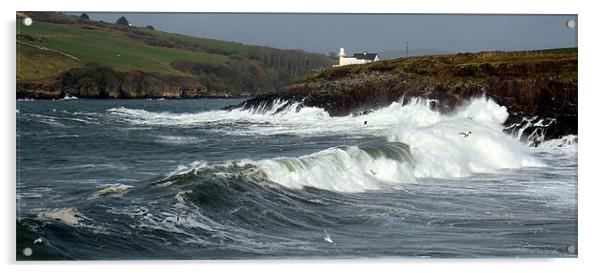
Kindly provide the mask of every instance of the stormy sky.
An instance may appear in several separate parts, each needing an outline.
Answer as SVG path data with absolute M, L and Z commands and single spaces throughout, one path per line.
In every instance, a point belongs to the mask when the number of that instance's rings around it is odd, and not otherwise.
M 471 52 L 487 50 L 517 50 L 573 47 L 577 46 L 577 28 L 567 28 L 567 20 L 577 21 L 576 15 L 488 15 L 380 14 L 229 14 L 203 13 L 101 13 L 87 12 L 91 19 L 115 22 L 118 17 L 125 16 L 132 25 L 139 26 L 153 25 L 158 30 L 244 43 L 290 49 L 301 49 L 306 51 L 323 53 L 338 52 L 338 48 L 344 47 L 348 53 L 366 50 L 374 52 L 393 51 L 397 50 L 404 51 L 408 40 L 410 51 L 426 50 L 436 52 Z M 79 15 L 80 11 L 67 14 Z

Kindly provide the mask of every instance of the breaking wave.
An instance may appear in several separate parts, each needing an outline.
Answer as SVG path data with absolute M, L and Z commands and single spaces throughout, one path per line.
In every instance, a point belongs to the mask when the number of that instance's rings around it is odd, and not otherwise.
M 307 186 L 334 191 L 351 192 L 380 189 L 389 185 L 414 181 L 412 170 L 415 163 L 409 151 L 409 147 L 402 143 L 388 143 L 379 145 L 363 147 L 347 146 L 329 149 L 305 156 L 289 158 L 285 157 L 258 161 L 253 163 L 266 175 L 269 180 L 290 188 L 300 189 Z
M 338 132 L 351 133 L 355 130 L 362 130 L 388 137 L 389 142 L 366 145 L 336 147 L 298 157 L 281 157 L 255 161 L 247 160 L 225 163 L 229 166 L 253 166 L 238 175 L 253 175 L 256 180 L 266 180 L 290 188 L 313 187 L 332 191 L 353 192 L 382 189 L 394 185 L 410 182 L 415 182 L 417 178 L 456 178 L 467 177 L 477 173 L 494 173 L 503 169 L 534 167 L 544 167 L 543 163 L 533 157 L 528 147 L 511 135 L 504 133 L 504 123 L 508 117 L 507 109 L 484 96 L 469 101 L 451 114 L 443 114 L 431 108 L 432 100 L 412 99 L 404 105 L 396 102 L 387 107 L 362 116 L 331 117 L 321 109 L 301 107 L 297 104 L 277 100 L 271 108 L 264 105 L 249 110 L 217 111 L 193 114 L 152 113 L 141 110 L 117 109 L 108 110 L 114 114 L 126 116 L 133 121 L 147 124 L 186 124 L 230 120 L 254 122 L 254 126 L 248 127 L 264 133 L 282 132 L 282 127 L 270 127 L 265 124 L 285 124 L 297 134 L 308 133 L 306 125 L 311 124 L 315 131 L 321 133 Z M 197 162 L 189 168 L 182 166 L 171 175 L 181 174 L 189 171 L 216 167 L 205 162 L 201 164 Z
M 186 127 L 192 127 L 208 125 L 225 124 L 232 125 L 244 123 L 251 124 L 271 124 L 275 125 L 282 124 L 296 124 L 300 125 L 330 118 L 327 112 L 320 108 L 306 107 L 301 107 L 301 103 L 276 100 L 271 107 L 260 105 L 259 107 L 247 109 L 220 110 L 195 113 L 152 112 L 139 109 L 131 109 L 123 107 L 107 109 L 107 112 L 123 121 L 136 125 Z
M 302 107 L 302 103 L 276 100 L 272 105 L 262 104 L 257 107 L 247 109 L 239 108 L 228 111 L 222 110 L 194 113 L 153 112 L 137 109 L 131 109 L 122 107 L 107 109 L 108 114 L 123 122 L 135 125 L 150 126 L 181 127 L 181 128 L 206 127 L 228 135 L 282 135 L 280 134 L 311 136 L 338 135 L 373 135 L 386 136 L 392 126 L 397 123 L 399 118 L 411 114 L 413 106 L 395 102 L 389 106 L 372 112 L 367 115 L 332 117 L 323 109 L 314 107 Z M 421 101 L 415 98 L 412 102 Z
M 465 177 L 475 173 L 493 173 L 500 169 L 531 167 L 542 167 L 546 165 L 531 156 L 528 148 L 518 140 L 503 132 L 503 124 L 508 117 L 506 107 L 498 105 L 493 101 L 486 98 L 478 98 L 473 100 L 450 115 L 441 114 L 428 108 L 424 102 L 416 101 L 414 110 L 411 117 L 395 126 L 389 139 L 391 141 L 397 141 L 406 143 L 412 147 L 412 153 L 417 163 L 414 173 L 416 177 L 448 178 L 453 177 Z

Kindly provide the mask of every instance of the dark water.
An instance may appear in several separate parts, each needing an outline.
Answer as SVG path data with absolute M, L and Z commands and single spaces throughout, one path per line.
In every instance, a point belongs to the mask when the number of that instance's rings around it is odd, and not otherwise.
M 454 120 L 438 122 L 410 132 L 409 126 L 398 129 L 405 144 L 391 139 L 390 134 L 398 124 L 416 124 L 420 121 L 408 121 L 409 107 L 365 117 L 330 118 L 318 109 L 294 109 L 279 115 L 268 109 L 234 113 L 217 110 L 241 100 L 81 100 L 17 101 L 17 256 L 19 260 L 40 259 L 235 259 L 268 258 L 451 257 L 577 257 L 577 145 L 551 145 L 547 148 L 529 148 L 508 136 L 501 136 L 500 142 L 524 147 L 527 154 L 495 150 L 480 152 L 470 147 L 482 147 L 502 134 L 483 124 L 468 124 L 477 136 L 466 139 L 475 142 L 463 148 L 433 155 L 416 135 L 443 131 L 457 125 Z M 526 167 L 501 165 L 490 170 L 476 165 L 482 153 L 500 158 L 487 166 L 512 158 L 532 159 L 542 164 Z M 461 173 L 465 168 L 471 170 L 469 175 L 439 175 L 443 165 L 454 166 L 461 159 L 457 169 L 450 167 L 449 174 Z M 25 248 L 33 250 L 30 256 L 22 255 Z M 325 241 L 327 234 L 334 243 Z M 426 161 L 435 156 L 441 160 Z

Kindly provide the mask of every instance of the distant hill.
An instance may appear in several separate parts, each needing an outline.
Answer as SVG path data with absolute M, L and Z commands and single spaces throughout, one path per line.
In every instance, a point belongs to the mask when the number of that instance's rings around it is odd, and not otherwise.
M 440 50 L 426 49 L 411 49 L 409 50 L 408 51 L 408 55 L 411 56 L 437 55 L 442 55 L 455 53 L 456 52 Z M 406 51 L 404 50 L 393 50 L 389 51 L 379 52 L 379 58 L 382 60 L 389 60 L 406 57 Z
M 335 62 L 324 55 L 296 50 L 286 50 L 157 31 L 151 26 L 139 27 L 94 21 L 76 16 L 69 16 L 52 12 L 17 12 L 17 85 L 18 97 L 51 98 L 60 97 L 66 94 L 87 97 L 127 98 L 136 97 L 222 97 L 273 92 L 293 82 L 307 72 L 329 66 Z M 24 26 L 19 20 L 27 16 L 33 19 L 32 26 Z

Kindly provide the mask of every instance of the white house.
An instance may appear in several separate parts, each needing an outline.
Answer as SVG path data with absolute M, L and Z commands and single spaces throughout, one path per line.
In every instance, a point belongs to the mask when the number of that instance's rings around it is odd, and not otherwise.
M 340 66 L 355 64 L 364 64 L 379 61 L 378 53 L 367 53 L 369 52 L 365 51 L 362 53 L 356 53 L 352 55 L 354 56 L 348 57 L 345 54 L 344 48 L 340 48 L 340 51 L 338 55 L 339 57 L 339 63 L 338 65 L 334 65 L 335 67 Z

